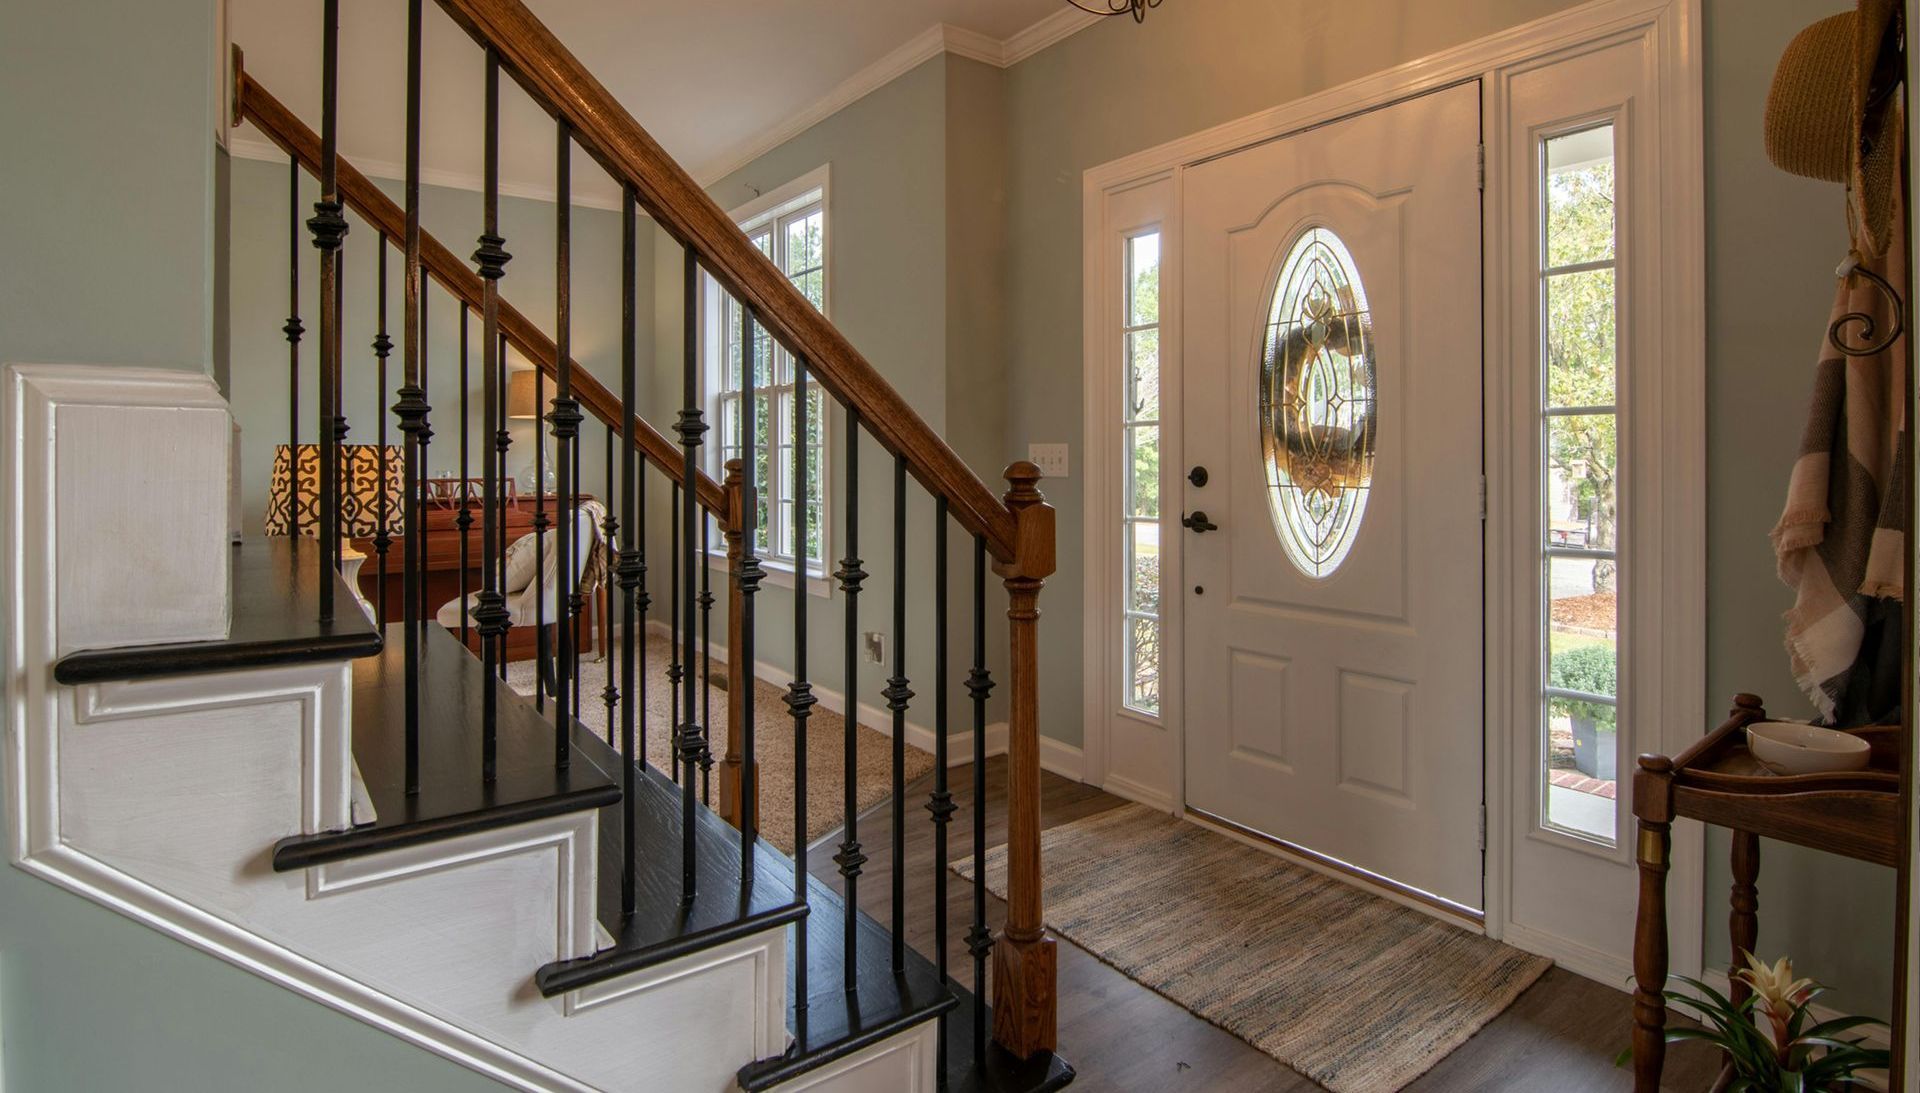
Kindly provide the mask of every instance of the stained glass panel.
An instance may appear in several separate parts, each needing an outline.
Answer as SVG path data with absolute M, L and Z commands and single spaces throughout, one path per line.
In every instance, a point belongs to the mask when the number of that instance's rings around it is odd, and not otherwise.
M 1329 229 L 1316 226 L 1302 234 L 1290 249 L 1274 291 L 1259 377 L 1258 407 L 1271 513 L 1282 547 L 1292 563 L 1309 577 L 1328 578 L 1345 561 L 1361 526 L 1371 484 L 1376 443 L 1376 372 L 1371 317 L 1360 276 L 1347 246 Z

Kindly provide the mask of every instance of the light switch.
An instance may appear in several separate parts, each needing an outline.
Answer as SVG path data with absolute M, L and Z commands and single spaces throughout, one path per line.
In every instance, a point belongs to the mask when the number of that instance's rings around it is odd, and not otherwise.
M 1063 443 L 1036 444 L 1029 444 L 1029 461 L 1036 465 L 1045 478 L 1064 478 L 1069 476 L 1069 460 L 1068 445 Z

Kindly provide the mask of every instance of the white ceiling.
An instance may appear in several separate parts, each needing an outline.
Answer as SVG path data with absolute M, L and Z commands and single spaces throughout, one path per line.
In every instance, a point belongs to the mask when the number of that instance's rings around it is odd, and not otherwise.
M 526 0 L 530 8 L 668 151 L 704 181 L 756 149 L 756 143 L 942 23 L 990 48 L 1070 9 L 1065 0 Z M 341 0 L 340 151 L 369 174 L 393 175 L 404 158 L 406 8 L 400 0 Z M 428 182 L 470 184 L 481 172 L 484 68 L 481 50 L 435 3 L 425 3 L 423 175 Z M 320 120 L 320 0 L 229 0 L 229 35 L 244 50 L 246 69 L 317 132 Z M 533 196 L 552 192 L 555 154 L 555 124 L 509 80 L 502 80 L 502 189 Z M 610 204 L 618 192 L 597 166 L 576 153 L 573 186 L 583 200 Z M 235 135 L 243 153 L 263 137 L 248 125 Z

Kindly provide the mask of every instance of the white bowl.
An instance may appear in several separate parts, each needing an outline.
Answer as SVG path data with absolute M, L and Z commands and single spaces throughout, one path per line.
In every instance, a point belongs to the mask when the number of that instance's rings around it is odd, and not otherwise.
M 1863 770 L 1869 765 L 1870 745 L 1865 739 L 1847 733 L 1797 722 L 1776 722 L 1768 721 L 1747 725 L 1748 746 L 1756 759 L 1777 774 L 1789 775 Z

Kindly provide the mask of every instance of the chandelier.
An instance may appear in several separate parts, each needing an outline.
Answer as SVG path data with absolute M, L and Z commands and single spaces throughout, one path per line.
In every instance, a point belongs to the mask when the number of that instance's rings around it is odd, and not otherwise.
M 1068 0 L 1072 5 L 1091 14 L 1102 16 L 1110 16 L 1130 13 L 1137 23 L 1143 23 L 1147 9 L 1160 7 L 1162 0 L 1098 0 L 1097 5 L 1083 0 Z

